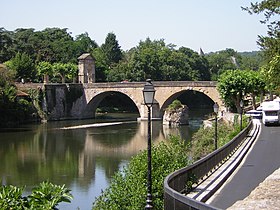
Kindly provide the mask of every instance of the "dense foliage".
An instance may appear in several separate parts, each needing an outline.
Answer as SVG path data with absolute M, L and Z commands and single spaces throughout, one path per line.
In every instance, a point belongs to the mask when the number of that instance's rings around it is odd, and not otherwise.
M 177 109 L 182 107 L 184 105 L 180 102 L 182 101 L 180 101 L 176 99 L 177 100 L 175 100 L 169 105 L 167 109 L 170 111 L 172 111 L 177 110 Z
M 262 24 L 266 24 L 268 29 L 267 36 L 263 36 L 259 35 L 258 38 L 258 42 L 257 42 L 262 49 L 264 53 L 266 60 L 265 64 L 262 67 L 262 73 L 266 81 L 266 87 L 271 93 L 276 92 L 274 93 L 279 94 L 280 90 L 279 77 L 279 67 L 280 45 L 280 21 L 279 17 L 280 13 L 280 0 L 261 0 L 263 1 L 253 3 L 248 7 L 242 8 L 250 13 L 249 14 L 264 14 L 264 19 L 260 21 Z
M 223 99 L 227 106 L 236 109 L 240 112 L 240 101 L 243 100 L 245 95 L 250 94 L 253 98 L 253 102 L 255 101 L 254 99 L 255 95 L 259 93 L 264 92 L 265 86 L 265 81 L 259 72 L 247 70 L 248 71 L 242 70 L 227 70 L 221 75 L 220 76 L 218 82 L 218 89 Z
M 0 68 L 0 127 L 7 127 L 16 125 L 27 120 L 30 116 L 35 110 L 33 109 L 33 105 L 31 102 L 24 99 L 21 99 L 17 97 L 17 90 L 12 80 L 13 80 L 13 75 L 11 75 L 11 73 L 5 66 L 1 65 Z
M 72 82 L 77 76 L 77 72 L 69 71 L 59 68 L 64 64 L 77 64 L 77 58 L 83 53 L 89 52 L 96 60 L 96 82 L 113 81 L 145 81 L 147 77 L 156 80 L 178 81 L 183 80 L 216 80 L 219 74 L 228 69 L 236 69 L 236 68 L 257 70 L 259 68 L 261 61 L 259 53 L 242 54 L 230 49 L 204 55 L 204 53 L 198 53 L 186 47 L 181 47 L 177 50 L 175 45 L 171 44 L 166 44 L 163 39 L 159 40 L 152 40 L 148 38 L 126 52 L 122 50 L 114 33 L 108 33 L 103 44 L 99 45 L 85 33 L 72 37 L 70 32 L 66 28 L 62 29 L 58 28 L 47 28 L 41 31 L 36 31 L 32 28 L 26 29 L 21 28 L 14 31 L 8 31 L 0 27 L 0 62 L 6 64 L 10 70 L 15 71 L 15 79 L 19 81 L 23 78 L 25 81 L 42 82 L 42 76 L 48 75 L 51 82 Z M 46 68 L 45 61 L 49 65 L 60 64 L 54 69 Z M 42 71 L 42 63 L 45 65 Z
M 262 75 L 266 78 L 266 86 L 268 90 L 272 91 L 276 91 L 276 92 L 279 96 L 280 92 L 280 55 L 275 55 L 270 62 L 262 67 L 261 70 Z
M 62 186 L 53 184 L 49 182 L 42 182 L 38 186 L 34 187 L 31 194 L 27 196 L 22 196 L 24 188 L 20 187 L 10 186 L 12 185 L 6 186 L 0 186 L 0 208 L 3 209 L 24 210 L 27 209 L 32 210 L 36 210 L 40 209 L 47 210 L 57 209 L 56 207 L 59 203 L 64 202 L 71 202 L 72 196 L 69 190 L 63 185 Z
M 203 127 L 198 130 L 192 137 L 191 144 L 191 156 L 193 159 L 195 161 L 205 156 L 215 150 L 214 140 L 215 132 L 214 126 L 210 127 Z M 217 137 L 218 136 L 217 142 L 218 144 L 218 148 L 221 147 L 230 141 L 235 136 L 240 132 L 240 126 L 239 122 L 234 122 L 234 124 L 228 123 L 220 122 L 216 125 L 218 126 L 217 132 L 218 131 Z M 243 118 L 242 122 L 242 127 L 246 127 L 248 123 L 247 119 Z
M 121 172 L 116 173 L 113 178 L 110 187 L 103 191 L 101 196 L 97 198 L 93 205 L 93 209 L 114 210 L 135 210 L 144 209 L 147 190 L 146 186 L 147 172 L 147 152 L 144 151 L 133 157 L 128 166 L 124 168 Z M 154 145 L 152 148 L 152 179 L 153 205 L 154 205 L 153 209 L 162 210 L 163 208 L 163 198 L 164 194 L 163 189 L 163 182 L 165 177 L 170 173 L 189 164 L 189 159 L 187 154 L 188 146 L 185 142 L 176 137 L 170 137 L 170 141 L 167 143 L 162 142 L 158 145 Z
M 153 41 L 148 38 L 144 41 L 140 41 L 139 45 L 128 52 L 124 59 L 112 68 L 107 71 L 107 81 L 120 81 L 124 80 L 133 81 L 143 81 L 147 78 L 153 78 L 153 80 L 173 80 L 177 81 L 184 80 L 210 80 L 210 74 L 208 70 L 208 63 L 206 59 L 190 49 L 182 47 L 176 50 L 173 45 L 166 45 L 164 40 L 157 40 Z

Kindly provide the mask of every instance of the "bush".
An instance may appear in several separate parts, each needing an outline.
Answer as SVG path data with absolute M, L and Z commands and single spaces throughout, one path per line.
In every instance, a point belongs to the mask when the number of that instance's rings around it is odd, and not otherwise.
M 177 110 L 177 109 L 182 107 L 183 106 L 181 102 L 178 100 L 174 100 L 168 107 L 167 109 L 170 111 L 174 111 Z
M 178 137 L 172 136 L 169 138 L 169 142 L 162 142 L 158 145 L 152 147 L 152 180 L 153 210 L 163 210 L 164 194 L 163 183 L 166 176 L 175 171 L 191 164 L 190 157 L 193 157 L 193 161 L 199 159 L 208 154 L 214 150 L 214 127 L 210 128 L 200 128 L 198 132 L 195 133 L 191 141 L 191 147 Z M 144 151 L 133 157 L 128 165 L 121 171 L 115 174 L 112 179 L 111 184 L 108 188 L 103 191 L 93 204 L 93 210 L 135 210 L 144 209 L 146 202 L 146 198 L 147 190 L 146 186 L 147 180 L 147 151 Z M 221 147 L 232 139 L 234 135 L 239 132 L 239 125 L 235 126 L 224 123 L 218 123 L 218 146 Z M 191 176 L 189 179 L 189 183 L 190 187 L 196 180 L 196 177 Z M 193 153 L 190 156 L 190 151 Z
M 123 171 L 116 173 L 112 179 L 111 185 L 97 198 L 93 205 L 92 209 L 115 210 L 135 210 L 144 209 L 146 202 L 146 198 L 147 190 L 146 186 L 147 180 L 147 151 L 144 151 L 133 157 L 128 166 L 123 169 Z M 164 197 L 163 183 L 166 176 L 172 172 L 189 164 L 189 159 L 188 152 L 189 146 L 182 140 L 177 137 L 171 136 L 168 142 L 162 142 L 158 145 L 152 147 L 152 180 L 153 210 L 162 210 Z
M 214 140 L 215 130 L 214 126 L 212 127 L 205 127 L 207 128 L 202 127 L 194 134 L 191 141 L 192 145 L 191 149 L 192 153 L 192 157 L 194 161 L 195 161 L 205 156 L 213 151 L 214 151 Z M 221 147 L 227 143 L 235 137 L 240 131 L 240 127 L 238 123 L 234 124 L 234 125 L 223 122 L 219 122 L 218 125 L 218 140 L 217 138 L 218 147 Z M 243 127 L 247 126 L 248 122 L 248 120 L 244 119 L 243 122 Z
M 56 209 L 56 206 L 61 202 L 68 202 L 72 199 L 72 195 L 71 195 L 69 190 L 64 186 L 55 185 L 49 182 L 41 182 L 38 187 L 33 188 L 31 195 L 26 197 L 22 196 L 24 188 L 21 188 L 13 186 L 0 186 L 0 209 L 4 209 L 23 210 L 27 209 L 31 210 L 35 210 L 39 209 L 46 210 Z

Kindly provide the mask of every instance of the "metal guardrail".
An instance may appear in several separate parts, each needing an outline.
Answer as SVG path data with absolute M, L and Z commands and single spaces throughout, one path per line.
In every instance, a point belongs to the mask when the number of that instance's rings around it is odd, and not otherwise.
M 198 180 L 202 179 L 217 166 L 222 162 L 226 160 L 238 147 L 243 141 L 252 127 L 252 120 L 249 125 L 241 132 L 229 142 L 227 144 L 191 165 L 176 171 L 168 176 L 166 178 L 164 182 L 164 210 L 184 210 L 188 209 L 191 210 L 195 209 L 204 210 L 216 209 L 216 208 L 204 203 L 188 197 L 183 194 L 188 178 L 194 176 Z

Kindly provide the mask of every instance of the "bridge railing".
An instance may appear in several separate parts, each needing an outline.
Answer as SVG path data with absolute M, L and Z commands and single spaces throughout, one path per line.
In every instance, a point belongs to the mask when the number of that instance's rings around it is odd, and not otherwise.
M 164 200 L 165 210 L 174 210 L 197 209 L 201 210 L 217 209 L 200 201 L 195 200 L 184 195 L 183 192 L 185 191 L 186 183 L 190 177 L 194 177 L 198 180 L 202 179 L 206 175 L 222 162 L 227 159 L 230 155 L 242 142 L 245 138 L 252 127 L 252 121 L 250 124 L 227 144 L 191 165 L 176 171 L 168 176 L 166 178 L 164 182 Z
M 217 83 L 216 81 L 153 81 L 154 86 L 157 87 L 207 87 L 216 87 Z M 83 83 L 84 88 L 91 88 L 95 87 L 104 88 L 114 87 L 127 88 L 144 87 L 145 82 L 105 82 L 107 83 L 101 82 L 103 83 Z M 52 86 L 61 85 L 65 85 L 69 84 L 74 85 L 82 85 L 79 83 L 50 83 L 46 84 L 42 83 L 26 83 L 24 84 L 20 83 L 16 83 L 16 85 L 19 89 L 43 87 L 45 85 Z
M 168 87 L 172 86 L 173 87 L 177 86 L 181 87 L 216 87 L 217 83 L 216 81 L 153 81 L 154 86 L 157 87 Z M 105 83 L 84 83 L 83 85 L 90 88 L 93 87 L 143 87 L 145 83 L 146 82 L 109 82 Z

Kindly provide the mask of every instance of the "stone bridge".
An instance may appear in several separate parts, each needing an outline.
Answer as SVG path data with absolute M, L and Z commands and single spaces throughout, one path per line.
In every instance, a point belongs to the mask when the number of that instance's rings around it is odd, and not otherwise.
M 74 119 L 79 119 L 94 118 L 96 109 L 102 100 L 107 96 L 113 93 L 118 93 L 126 95 L 135 105 L 139 111 L 140 119 L 142 120 L 147 118 L 147 109 L 143 102 L 143 95 L 142 91 L 144 87 L 145 82 L 124 82 L 122 83 L 98 83 L 68 84 L 18 84 L 19 89 L 38 88 L 44 90 L 45 100 L 45 111 L 47 111 L 49 120 Z M 168 106 L 174 100 L 187 91 L 197 91 L 204 94 L 214 102 L 218 103 L 220 108 L 219 111 L 225 110 L 225 108 L 216 87 L 216 82 L 212 81 L 153 81 L 154 86 L 156 91 L 155 96 L 155 103 L 151 111 L 152 115 L 152 119 L 162 119 L 165 110 Z

